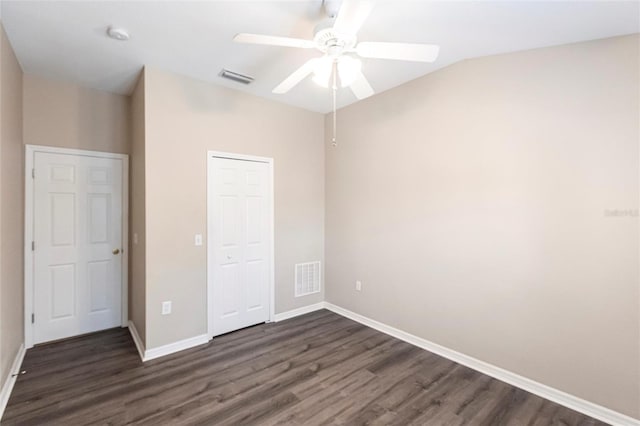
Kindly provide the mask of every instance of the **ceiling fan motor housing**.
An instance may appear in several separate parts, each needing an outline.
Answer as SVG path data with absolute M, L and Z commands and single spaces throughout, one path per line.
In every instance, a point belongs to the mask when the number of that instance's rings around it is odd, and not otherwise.
M 336 33 L 333 27 L 334 20 L 330 19 L 324 21 L 318 25 L 315 29 L 314 41 L 318 50 L 331 56 L 336 57 L 345 52 L 351 51 L 354 49 L 357 40 L 355 36 L 349 36 Z

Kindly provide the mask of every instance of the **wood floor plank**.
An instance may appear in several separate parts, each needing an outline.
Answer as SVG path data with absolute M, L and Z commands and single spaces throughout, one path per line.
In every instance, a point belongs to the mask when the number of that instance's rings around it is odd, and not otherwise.
M 2 425 L 165 425 L 395 425 L 434 425 L 599 426 L 603 423 L 543 399 L 325 310 L 321 310 L 282 322 L 255 326 L 217 337 L 208 344 L 145 363 L 141 362 L 127 329 L 115 329 L 35 347 L 27 352 L 23 365 L 28 374 L 19 376 L 2 420 Z

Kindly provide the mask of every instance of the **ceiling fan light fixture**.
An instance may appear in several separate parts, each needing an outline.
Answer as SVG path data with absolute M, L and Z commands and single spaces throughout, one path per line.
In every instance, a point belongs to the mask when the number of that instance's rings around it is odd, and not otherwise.
M 313 70 L 314 76 L 312 79 L 314 82 L 322 87 L 327 88 L 329 87 L 331 77 L 333 68 L 333 60 L 326 56 L 316 60 L 313 66 Z
M 361 72 L 362 66 L 362 62 L 358 59 L 348 56 L 341 56 L 338 60 L 337 66 L 339 78 L 340 78 L 341 87 L 349 87 L 356 79 Z

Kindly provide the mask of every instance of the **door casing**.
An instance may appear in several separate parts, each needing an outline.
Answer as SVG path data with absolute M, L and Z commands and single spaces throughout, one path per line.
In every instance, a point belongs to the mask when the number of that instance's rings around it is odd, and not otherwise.
M 210 242 L 215 239 L 214 230 L 209 225 L 209 218 L 213 208 L 212 186 L 210 183 L 213 176 L 213 168 L 210 161 L 213 157 L 228 159 L 259 162 L 268 164 L 269 206 L 268 205 L 269 224 L 270 228 L 269 233 L 270 242 L 269 247 L 269 264 L 270 268 L 269 281 L 269 322 L 274 322 L 275 288 L 275 266 L 274 257 L 275 253 L 274 234 L 275 225 L 274 220 L 274 158 L 263 157 L 232 153 L 215 151 L 208 151 L 207 154 L 207 333 L 210 341 L 213 337 L 213 322 L 211 313 L 213 309 L 212 291 L 213 281 L 212 266 L 214 263 L 214 254 Z
M 128 194 L 129 189 L 128 178 L 129 156 L 125 154 L 119 154 L 85 150 L 33 145 L 25 145 L 25 206 L 24 229 L 24 334 L 25 348 L 33 348 L 33 330 L 32 315 L 34 311 L 34 269 L 32 244 L 34 233 L 34 190 L 33 173 L 35 153 L 38 152 L 117 159 L 122 159 L 122 245 L 123 249 L 122 266 L 121 327 L 128 327 L 128 230 L 129 214 L 128 203 L 129 199 Z

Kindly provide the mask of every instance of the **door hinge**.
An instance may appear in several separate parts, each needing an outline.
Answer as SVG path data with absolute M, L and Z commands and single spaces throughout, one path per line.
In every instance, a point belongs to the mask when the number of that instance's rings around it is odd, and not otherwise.
M 31 248 L 32 246 L 32 251 L 35 251 L 35 241 L 32 241 Z
M 35 176 L 35 168 L 32 168 L 32 177 L 34 180 Z
M 36 314 L 32 313 L 31 318 L 31 322 L 32 324 L 35 323 L 35 315 Z

